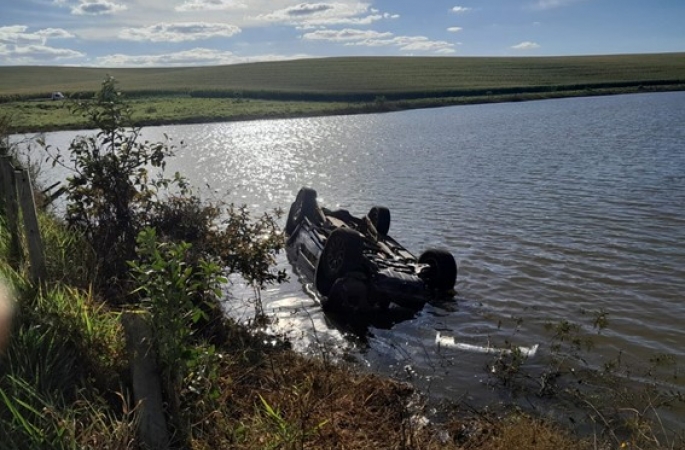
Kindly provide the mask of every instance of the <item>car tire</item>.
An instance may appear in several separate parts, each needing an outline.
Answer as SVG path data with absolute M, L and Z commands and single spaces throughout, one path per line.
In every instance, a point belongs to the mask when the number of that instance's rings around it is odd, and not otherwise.
M 317 203 L 317 193 L 314 189 L 308 188 L 301 188 L 297 195 L 295 202 L 291 205 L 285 227 L 285 234 L 291 235 L 306 216 L 311 220 L 316 220 L 318 204 Z
M 419 263 L 429 265 L 431 269 L 427 282 L 428 287 L 432 289 L 444 292 L 453 289 L 455 285 L 457 276 L 457 267 L 455 259 L 451 253 L 442 249 L 428 249 L 419 258 Z
M 324 311 L 337 313 L 350 314 L 364 310 L 367 306 L 368 298 L 368 288 L 365 282 L 358 278 L 345 276 L 338 279 L 333 283 L 327 296 L 322 299 L 321 304 Z
M 323 296 L 327 296 L 336 280 L 341 277 L 350 272 L 360 270 L 362 263 L 363 237 L 357 232 L 347 228 L 338 228 L 331 233 L 326 242 L 318 262 L 315 275 L 315 284 L 317 289 Z
M 381 236 L 386 236 L 389 230 L 391 218 L 389 209 L 385 207 L 379 206 L 373 206 L 370 210 L 367 216 L 378 232 Z

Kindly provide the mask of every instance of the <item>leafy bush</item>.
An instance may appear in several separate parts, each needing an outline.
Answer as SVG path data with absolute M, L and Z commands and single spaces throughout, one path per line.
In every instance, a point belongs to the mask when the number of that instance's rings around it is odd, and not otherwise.
M 135 257 L 135 237 L 144 225 L 145 214 L 158 199 L 159 190 L 176 184 L 183 193 L 186 188 L 184 181 L 178 174 L 172 179 L 166 179 L 161 175 L 151 180 L 147 168 L 164 169 L 165 158 L 174 154 L 167 143 L 139 142 L 140 128 L 127 128 L 130 123 L 130 110 L 116 90 L 115 80 L 111 77 L 104 80 L 102 88 L 91 101 L 78 101 L 71 106 L 72 112 L 86 117 L 100 130 L 96 136 L 79 136 L 71 142 L 68 152 L 74 174 L 67 179 L 66 221 L 83 232 L 95 251 L 100 272 L 100 285 L 119 285 L 118 281 L 124 279 L 127 270 L 126 261 Z M 53 164 L 64 164 L 62 153 L 52 155 Z M 45 146 L 50 155 L 50 147 Z
M 193 242 L 193 252 L 187 252 L 188 262 L 199 261 L 208 254 L 230 272 L 237 271 L 257 285 L 284 280 L 285 274 L 271 272 L 274 255 L 283 245 L 274 219 L 267 215 L 253 223 L 245 209 L 204 202 L 192 192 L 184 178 L 177 172 L 172 178 L 164 175 L 166 160 L 175 151 L 168 138 L 163 142 L 142 141 L 139 127 L 132 125 L 130 108 L 116 88 L 116 81 L 109 76 L 93 99 L 74 102 L 70 110 L 88 119 L 99 130 L 95 136 L 78 136 L 70 145 L 66 156 L 43 143 L 53 163 L 63 165 L 75 171 L 67 180 L 66 222 L 81 232 L 94 251 L 97 270 L 96 284 L 109 300 L 119 299 L 131 290 L 127 261 L 136 259 L 136 238 L 142 230 L 148 227 L 158 228 L 161 240 Z M 224 217 L 226 228 L 220 229 L 217 222 Z
M 223 277 L 221 267 L 213 262 L 201 259 L 190 264 L 185 263 L 192 244 L 159 242 L 155 230 L 148 227 L 140 233 L 137 240 L 139 260 L 129 262 L 134 278 L 139 286 L 138 290 L 143 296 L 142 304 L 149 312 L 148 320 L 156 347 L 158 360 L 161 365 L 171 415 L 178 423 L 181 415 L 181 396 L 189 391 L 202 392 L 206 402 L 219 395 L 212 392 L 217 369 L 216 355 L 213 346 L 205 345 L 195 336 L 198 322 L 207 320 L 213 308 L 217 307 L 222 294 L 221 286 L 228 281 Z M 177 423 L 177 428 L 184 428 Z

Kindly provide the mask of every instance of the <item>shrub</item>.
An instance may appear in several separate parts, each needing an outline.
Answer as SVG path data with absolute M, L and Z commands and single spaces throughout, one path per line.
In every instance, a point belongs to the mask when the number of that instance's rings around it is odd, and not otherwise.
M 71 168 L 75 171 L 67 180 L 66 221 L 83 232 L 95 251 L 100 274 L 98 282 L 102 286 L 118 286 L 127 271 L 126 261 L 135 257 L 135 237 L 143 225 L 141 221 L 143 215 L 158 198 L 159 189 L 177 185 L 182 192 L 187 187 L 179 175 L 170 180 L 160 176 L 151 180 L 147 168 L 164 169 L 164 159 L 174 153 L 167 143 L 139 142 L 140 128 L 130 127 L 130 110 L 116 90 L 115 80 L 110 77 L 103 82 L 102 88 L 91 101 L 78 101 L 71 105 L 72 112 L 82 115 L 100 130 L 96 136 L 80 136 L 73 140 L 68 150 Z M 62 153 L 52 155 L 50 147 L 46 146 L 54 164 L 64 164 Z
M 134 278 L 139 286 L 138 290 L 143 296 L 142 304 L 149 312 L 148 321 L 156 344 L 157 358 L 160 363 L 172 417 L 178 422 L 181 414 L 181 395 L 190 387 L 203 386 L 203 396 L 209 401 L 218 395 L 211 392 L 214 383 L 211 378 L 216 373 L 215 352 L 213 346 L 203 345 L 195 335 L 199 321 L 207 321 L 213 308 L 217 307 L 222 294 L 221 286 L 228 281 L 222 276 L 222 269 L 216 263 L 201 259 L 189 265 L 186 261 L 191 245 L 187 243 L 171 243 L 159 242 L 155 230 L 148 227 L 140 233 L 137 240 L 139 260 L 129 262 Z M 177 423 L 177 428 L 183 428 Z
M 164 175 L 166 159 L 172 156 L 174 148 L 167 137 L 164 142 L 141 141 L 139 127 L 132 125 L 130 108 L 116 88 L 116 81 L 109 76 L 103 83 L 100 91 L 91 100 L 79 100 L 72 104 L 71 110 L 89 120 L 99 130 L 95 136 L 78 136 L 70 145 L 66 156 L 44 144 L 53 164 L 61 164 L 75 171 L 67 180 L 66 222 L 81 233 L 94 250 L 97 270 L 96 284 L 109 300 L 119 299 L 131 290 L 127 261 L 136 259 L 136 238 L 145 227 L 159 227 L 159 238 L 163 240 L 193 242 L 193 252 L 187 252 L 188 262 L 199 261 L 205 254 L 215 258 L 230 272 L 239 271 L 250 281 L 260 285 L 281 280 L 286 276 L 282 273 L 271 273 L 273 255 L 283 247 L 274 219 L 267 215 L 253 223 L 245 209 L 204 202 L 192 192 L 185 179 L 177 172 L 172 178 Z M 222 231 L 217 222 L 223 216 L 227 226 Z

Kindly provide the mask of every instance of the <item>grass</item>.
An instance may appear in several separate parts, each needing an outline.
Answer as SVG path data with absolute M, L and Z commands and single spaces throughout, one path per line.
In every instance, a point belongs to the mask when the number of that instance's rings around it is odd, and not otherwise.
M 381 98 L 371 102 L 300 101 L 233 98 L 196 98 L 185 96 L 163 96 L 139 97 L 131 100 L 134 121 L 142 126 L 220 122 L 247 120 L 356 114 L 471 104 L 537 100 L 578 96 L 612 95 L 613 94 L 664 91 L 685 89 L 685 85 L 661 85 L 647 87 L 641 86 L 600 89 L 517 93 L 494 95 L 482 95 L 412 99 L 393 101 Z M 55 102 L 47 100 L 19 101 L 0 103 L 0 117 L 5 117 L 12 122 L 12 133 L 24 133 L 74 129 L 87 129 L 92 125 L 81 117 L 68 113 L 68 102 Z
M 18 272 L 5 263 L 7 234 L 0 222 L 0 283 L 9 283 L 18 295 L 18 303 L 8 347 L 0 351 L 0 449 L 73 448 L 98 448 L 97 442 L 110 442 L 112 448 L 129 448 L 121 441 L 131 442 L 135 437 L 135 415 L 123 405 L 125 401 L 115 394 L 125 379 L 125 362 L 121 329 L 117 313 L 108 310 L 89 292 L 68 286 L 54 280 L 40 289 L 30 284 L 24 271 Z
M 197 123 L 241 120 L 259 118 L 299 117 L 340 113 L 345 106 L 331 102 L 284 102 L 264 100 L 243 100 L 208 98 L 175 97 L 150 97 L 133 99 L 131 103 L 134 121 L 142 125 L 151 125 L 177 123 Z M 20 101 L 22 102 L 0 103 L 0 116 L 11 117 L 15 132 L 32 131 L 43 131 L 63 129 L 86 129 L 89 125 L 82 117 L 70 114 L 67 102 L 37 101 Z
M 142 125 L 208 122 L 377 112 L 475 103 L 532 100 L 550 98 L 685 89 L 685 53 L 663 54 L 517 58 L 413 58 L 330 58 L 206 67 L 115 69 L 60 67 L 0 67 L 0 116 L 12 117 L 13 132 L 24 132 L 87 128 L 89 124 L 65 110 L 63 102 L 48 100 L 51 91 L 60 91 L 69 96 L 92 96 L 107 74 L 115 76 L 120 87 L 133 102 L 134 118 Z
M 373 95 L 386 95 L 398 93 L 434 93 L 443 91 L 511 87 L 554 86 L 624 82 L 636 83 L 658 80 L 685 82 L 685 54 L 681 53 L 563 57 L 491 57 L 487 58 L 459 57 L 439 58 L 389 57 L 307 59 L 292 61 L 243 64 L 222 66 L 142 69 L 109 69 L 58 67 L 0 67 L 0 95 L 32 95 L 57 91 L 68 93 L 97 90 L 107 74 L 114 76 L 125 92 L 189 93 L 193 91 L 243 91 L 317 93 L 369 93 Z

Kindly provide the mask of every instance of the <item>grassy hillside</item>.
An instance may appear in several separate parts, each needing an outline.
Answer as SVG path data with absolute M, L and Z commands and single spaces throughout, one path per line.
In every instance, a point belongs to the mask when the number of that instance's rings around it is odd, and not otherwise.
M 37 132 L 64 129 L 80 129 L 92 126 L 85 119 L 68 113 L 69 102 L 53 102 L 49 98 L 51 92 L 60 91 L 69 96 L 92 96 L 108 74 L 114 76 L 120 89 L 132 100 L 133 117 L 139 125 L 191 123 L 380 112 L 476 103 L 520 101 L 567 97 L 658 91 L 685 90 L 685 53 L 659 54 L 529 58 L 391 58 L 387 57 L 314 59 L 208 67 L 114 69 L 33 66 L 0 67 L 0 117 L 7 117 L 13 132 Z
M 53 91 L 69 93 L 97 90 L 107 73 L 114 76 L 124 91 L 145 93 L 184 94 L 194 91 L 228 91 L 317 94 L 332 95 L 362 93 L 372 95 L 413 94 L 408 97 L 432 96 L 429 94 L 453 95 L 454 91 L 511 88 L 559 87 L 613 84 L 685 83 L 685 53 L 562 57 L 458 57 L 436 58 L 401 57 L 331 58 L 204 67 L 115 69 L 31 66 L 0 67 L 0 97 L 41 95 Z

